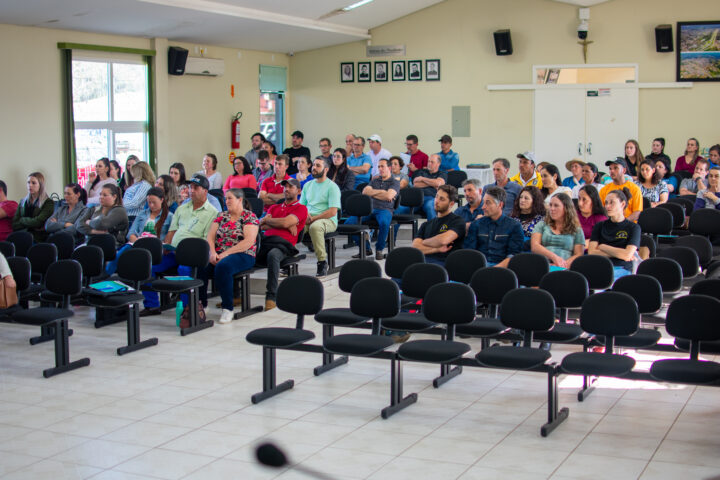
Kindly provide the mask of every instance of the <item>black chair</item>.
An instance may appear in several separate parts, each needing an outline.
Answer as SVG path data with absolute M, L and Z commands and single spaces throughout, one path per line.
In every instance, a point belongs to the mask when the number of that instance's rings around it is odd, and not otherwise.
M 452 170 L 447 172 L 447 184 L 454 186 L 458 192 L 458 206 L 462 206 L 464 196 L 463 191 L 462 184 L 468 177 L 466 172 L 461 170 Z
M 191 280 L 169 280 L 165 278 L 157 279 L 151 282 L 152 289 L 158 292 L 176 294 L 188 293 L 189 299 L 188 303 L 189 319 L 189 327 L 181 329 L 181 335 L 186 335 L 207 328 L 212 327 L 214 322 L 210 320 L 200 323 L 198 317 L 198 289 L 204 285 L 203 280 L 197 278 L 198 270 L 207 266 L 209 259 L 209 245 L 204 238 L 184 238 L 177 246 L 175 256 L 177 263 L 191 268 Z
M 689 294 L 706 295 L 720 300 L 720 279 L 715 278 L 711 279 L 702 280 L 694 284 L 690 290 Z M 700 345 L 700 352 L 703 353 L 715 355 L 720 354 L 720 341 L 702 341 Z M 691 344 L 690 340 L 681 338 L 676 338 L 674 344 L 677 349 L 686 352 L 690 350 Z
M 637 331 L 639 323 L 639 313 L 637 304 L 633 298 L 622 292 L 607 291 L 591 295 L 583 304 L 580 317 L 580 325 L 587 333 L 604 336 L 604 353 L 583 351 L 572 353 L 565 356 L 560 364 L 564 373 L 587 376 L 605 376 L 622 377 L 631 371 L 635 365 L 635 361 L 632 357 L 615 353 L 614 348 L 615 337 L 631 335 Z M 578 400 L 582 401 L 595 388 L 591 386 L 581 390 L 578 394 Z
M 540 331 L 535 333 L 535 339 L 542 342 L 560 343 L 573 341 L 579 339 L 584 333 L 581 326 L 567 323 L 569 309 L 580 308 L 589 294 L 588 282 L 581 273 L 568 270 L 558 270 L 546 274 L 540 281 L 539 288 L 546 291 L 552 295 L 556 308 L 559 312 L 559 320 L 549 331 Z
M 341 291 L 349 293 L 357 282 L 365 278 L 382 278 L 382 272 L 378 263 L 371 260 L 350 260 L 341 267 L 338 279 L 338 286 Z M 315 315 L 315 320 L 323 326 L 323 341 L 333 336 L 335 327 L 351 327 L 364 324 L 371 319 L 367 316 L 359 316 L 355 314 L 348 308 L 324 308 Z M 346 355 L 335 360 L 333 353 L 323 353 L 323 364 L 314 368 L 314 374 L 317 376 L 343 364 L 347 363 L 348 359 Z
M 86 245 L 94 245 L 99 247 L 103 250 L 104 260 L 106 263 L 115 259 L 117 255 L 117 251 L 116 240 L 114 236 L 108 233 L 109 234 L 96 234 L 89 236 Z
M 16 284 L 16 291 L 19 298 L 22 291 L 27 289 L 30 285 L 31 268 L 28 259 L 24 257 L 11 256 L 6 258 L 11 272 Z M 0 321 L 6 322 L 11 321 L 10 316 L 15 312 L 23 308 L 19 303 L 4 310 L 0 310 Z
M 662 307 L 662 288 L 657 279 L 647 275 L 636 275 L 622 276 L 613 284 L 612 291 L 626 293 L 636 301 L 641 320 L 643 315 L 653 315 L 659 312 Z M 653 328 L 643 328 L 639 327 L 636 332 L 630 335 L 619 335 L 615 337 L 615 346 L 637 349 L 649 348 L 657 344 L 661 338 L 661 333 Z M 604 338 L 597 336 L 596 340 L 601 344 L 605 343 Z
M 697 253 L 692 248 L 684 246 L 673 246 L 659 250 L 657 256 L 660 258 L 669 258 L 677 261 L 680 265 L 682 270 L 683 280 L 688 280 L 696 277 L 699 273 L 699 259 Z
M 673 229 L 677 229 L 682 227 L 685 223 L 685 210 L 683 206 L 677 203 L 665 202 L 667 203 L 659 204 L 656 208 L 668 210 L 671 214 L 673 218 Z
M 684 209 L 686 218 L 688 217 L 693 213 L 694 207 L 694 201 L 691 201 L 686 198 L 678 197 L 674 197 L 669 199 L 667 203 L 675 203 L 681 205 Z
M 1 254 L 7 258 L 14 256 L 15 256 L 15 246 L 13 243 L 5 241 L 0 241 L 0 254 Z
M 369 227 L 360 223 L 362 217 L 368 216 L 372 211 L 372 199 L 365 195 L 354 195 L 347 197 L 344 211 L 346 216 L 355 216 L 358 220 L 358 224 L 339 224 L 335 232 L 339 235 L 345 235 L 349 239 L 358 238 L 359 256 L 361 260 L 366 258 L 366 242 L 369 241 Z M 345 248 L 350 248 L 356 246 L 350 242 L 342 246 Z
M 649 235 L 643 234 L 642 233 L 640 241 L 640 248 L 644 247 L 648 249 L 648 258 L 654 258 L 657 254 L 657 244 L 653 237 Z
M 652 206 L 650 200 L 646 197 L 642 197 L 643 209 L 643 210 L 652 208 Z
M 402 285 L 403 293 L 410 297 L 421 300 L 432 286 L 448 282 L 448 275 L 444 268 L 437 264 L 417 263 L 408 266 L 403 275 L 402 280 Z M 382 323 L 385 329 L 404 332 L 421 332 L 433 328 L 436 324 L 425 317 L 420 313 L 400 312 L 396 315 L 391 317 L 382 317 Z M 419 306 L 414 307 L 419 310 Z
M 12 321 L 21 324 L 45 327 L 51 327 L 55 343 L 55 367 L 44 370 L 42 374 L 45 378 L 89 365 L 90 361 L 87 357 L 70 363 L 69 356 L 69 337 L 68 318 L 73 317 L 73 311 L 69 310 L 70 298 L 81 293 L 82 289 L 82 269 L 79 263 L 73 260 L 59 260 L 48 267 L 45 285 L 50 292 L 63 296 L 62 308 L 44 307 L 19 311 L 12 315 Z
M 354 190 L 341 190 L 341 206 L 340 217 L 345 218 L 349 216 L 346 212 L 346 207 L 348 199 L 353 196 L 360 195 L 362 192 L 352 189 Z
M 224 193 L 222 189 L 210 189 L 208 192 L 209 195 L 211 195 L 217 199 L 223 211 L 226 210 L 225 200 L 224 195 Z
M 155 237 L 141 237 L 136 240 L 133 244 L 132 248 L 134 249 L 141 248 L 149 251 L 151 255 L 152 265 L 156 265 L 162 262 L 163 254 L 163 243 L 159 238 Z
M 706 384 L 716 384 L 720 379 L 720 363 L 700 360 L 699 356 L 704 342 L 717 342 L 720 338 L 720 324 L 717 320 L 720 302 L 717 298 L 698 294 L 691 294 L 676 299 L 671 303 L 667 313 L 666 326 L 667 332 L 678 339 L 682 339 L 690 343 L 690 355 L 688 359 L 664 359 L 653 362 L 650 369 L 650 375 L 657 380 L 675 383 Z
M 507 293 L 503 298 L 500 309 L 500 319 L 505 326 L 519 330 L 523 338 L 522 347 L 495 345 L 484 349 L 476 355 L 476 359 L 479 364 L 486 367 L 519 370 L 546 370 L 548 374 L 548 421 L 541 429 L 541 435 L 546 436 L 568 417 L 567 407 L 558 411 L 557 406 L 558 401 L 557 386 L 557 370 L 554 364 L 546 364 L 551 357 L 550 351 L 532 347 L 534 333 L 551 329 L 555 324 L 555 303 L 550 293 L 540 289 L 524 288 L 518 288 Z
M 51 234 L 46 241 L 53 244 L 57 247 L 58 255 L 58 259 L 70 259 L 75 248 L 75 240 L 73 236 L 66 232 L 58 232 Z
M 485 256 L 480 251 L 471 249 L 462 249 L 451 252 L 447 257 L 445 263 L 445 268 L 448 273 L 449 280 L 461 283 L 468 284 L 477 270 L 486 267 L 487 264 Z
M 701 208 L 691 214 L 688 226 L 688 229 L 692 234 L 705 236 L 712 240 L 714 245 L 716 238 L 720 233 L 720 211 L 715 209 L 707 208 Z M 720 255 L 720 247 L 713 247 L 713 256 L 717 256 Z
M 400 206 L 406 207 L 410 207 L 410 213 L 399 214 L 395 213 L 391 219 L 399 225 L 412 225 L 412 238 L 416 237 L 418 229 L 418 223 L 422 216 L 417 214 L 411 213 L 417 208 L 421 207 L 424 202 L 424 195 L 422 189 L 413 187 L 407 187 L 400 190 Z
M 258 193 L 256 189 L 247 187 L 242 189 L 243 190 L 244 198 L 247 199 L 254 198 L 258 198 Z
M 38 243 L 31 246 L 27 253 L 27 257 L 30 261 L 32 269 L 32 274 L 31 278 L 33 282 L 42 285 L 44 284 L 45 275 L 50 265 L 51 265 L 57 261 L 58 257 L 57 247 L 53 244 L 47 243 Z
M 664 295 L 671 295 L 675 294 L 681 290 L 683 286 L 683 273 L 680 264 L 676 261 L 670 258 L 655 257 L 645 260 L 639 264 L 636 273 L 638 274 L 651 276 L 657 279 L 661 286 Z
M 86 287 L 91 283 L 93 283 L 94 279 L 103 275 L 104 271 L 104 257 L 102 249 L 100 247 L 92 245 L 84 245 L 79 247 L 72 252 L 71 259 L 78 261 L 82 267 L 83 275 L 83 286 Z
M 27 252 L 34 242 L 34 238 L 32 234 L 26 231 L 17 231 L 9 234 L 5 241 L 12 243 L 15 247 L 15 255 L 23 257 L 27 256 Z
M 420 250 L 410 247 L 400 247 L 395 249 L 386 256 L 384 269 L 385 274 L 391 278 L 401 281 L 404 273 L 408 266 L 417 263 L 424 263 L 425 259 L 424 255 Z M 412 298 L 402 293 L 401 298 L 401 304 L 404 305 L 416 302 L 417 298 Z
M 548 273 L 550 269 L 550 265 L 548 259 L 544 256 L 539 254 L 526 252 L 517 254 L 510 258 L 508 265 L 508 269 L 512 270 L 517 275 L 519 286 L 532 287 L 537 287 L 540 283 L 542 277 Z
M 650 235 L 657 241 L 659 235 L 670 235 L 673 228 L 673 218 L 672 214 L 669 210 L 660 208 L 650 208 L 642 210 L 637 222 L 641 229 L 642 233 Z
M 579 272 L 587 279 L 589 288 L 591 292 L 599 290 L 604 290 L 610 288 L 614 280 L 614 270 L 613 265 L 608 257 L 597 255 L 585 255 L 577 258 L 573 261 L 570 267 L 571 271 Z
M 283 311 L 296 314 L 296 328 L 276 327 L 258 328 L 247 334 L 246 339 L 249 343 L 263 347 L 263 391 L 252 395 L 251 402 L 255 404 L 294 387 L 294 380 L 288 380 L 278 385 L 276 381 L 276 348 L 291 348 L 315 338 L 314 333 L 304 329 L 304 316 L 317 314 L 321 310 L 324 299 L 324 288 L 322 282 L 313 277 L 299 275 L 286 278 L 278 287 L 277 294 L 277 307 Z
M 98 309 L 111 310 L 127 310 L 127 345 L 117 348 L 117 354 L 122 355 L 151 346 L 158 345 L 158 338 L 151 338 L 140 342 L 140 326 L 139 315 L 140 305 L 144 299 L 140 292 L 140 286 L 151 278 L 152 258 L 149 251 L 139 248 L 133 248 L 122 253 L 118 260 L 117 274 L 120 280 L 130 285 L 137 292 L 112 295 L 103 297 L 99 296 L 87 295 L 88 303 Z
M 691 234 L 692 235 L 683 236 L 676 239 L 675 246 L 688 247 L 695 251 L 698 257 L 698 262 L 700 267 L 703 271 L 707 269 L 713 260 L 713 245 L 707 237 L 699 235 Z
M 263 215 L 264 211 L 264 204 L 262 200 L 256 197 L 246 197 L 245 199 L 249 202 L 252 211 L 259 219 Z
M 456 334 L 482 338 L 482 349 L 488 346 L 488 337 L 493 337 L 509 330 L 498 318 L 498 311 L 504 295 L 518 287 L 517 277 L 512 270 L 493 267 L 484 267 L 474 273 L 469 283 L 475 294 L 478 307 L 484 306 L 488 314 L 477 317 L 472 323 L 456 326 Z
M 370 183 L 364 182 L 366 183 L 361 183 L 356 186 L 355 189 L 356 191 L 360 192 Z

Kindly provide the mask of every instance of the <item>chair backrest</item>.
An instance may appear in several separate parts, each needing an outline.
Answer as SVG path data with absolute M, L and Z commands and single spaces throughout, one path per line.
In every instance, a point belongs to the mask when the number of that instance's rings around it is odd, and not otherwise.
M 638 219 L 638 224 L 641 228 L 642 232 L 653 235 L 657 235 L 661 234 L 665 235 L 671 233 L 673 226 L 673 217 L 671 212 L 667 209 L 649 208 L 641 211 L 640 215 Z
M 206 267 L 209 261 L 210 246 L 205 238 L 185 238 L 178 243 L 176 250 L 175 257 L 178 264 L 190 267 L 194 270 Z M 196 272 L 192 275 L 195 276 Z
M 461 283 L 468 284 L 476 271 L 487 266 L 486 257 L 480 251 L 471 249 L 460 249 L 452 252 L 446 257 L 445 266 L 450 280 Z
M 640 247 L 646 247 L 648 250 L 648 257 L 651 258 L 655 257 L 657 253 L 657 244 L 651 235 L 643 234 L 642 233 L 640 241 Z
M 614 270 L 613 265 L 609 258 L 598 255 L 584 255 L 575 259 L 570 266 L 570 270 L 581 273 L 587 279 L 590 290 L 603 290 L 608 288 L 612 285 L 614 278 Z
M 354 259 L 343 264 L 340 270 L 338 280 L 339 289 L 350 294 L 355 283 L 364 278 L 370 278 L 374 277 L 378 278 L 382 277 L 382 271 L 380 265 L 376 262 L 371 260 L 367 260 Z
M 264 211 L 264 204 L 262 200 L 256 197 L 254 198 L 246 198 L 250 205 L 253 213 L 259 218 L 261 217 Z
M 353 196 L 359 195 L 362 193 L 361 192 L 357 190 L 352 189 L 350 190 L 345 190 L 341 191 L 341 214 L 345 215 L 347 202 L 348 199 Z
M 247 187 L 242 189 L 244 194 L 244 198 L 248 199 L 251 198 L 258 198 L 258 194 L 256 189 Z
M 314 277 L 302 275 L 295 275 L 287 278 L 281 282 L 277 289 L 276 300 L 277 306 L 280 310 L 298 315 L 315 315 L 323 308 L 324 298 L 324 288 L 322 282 Z M 302 328 L 301 324 L 298 328 Z
M 665 326 L 668 333 L 677 338 L 694 341 L 715 341 L 720 340 L 720 323 L 717 319 L 720 308 L 720 300 L 711 296 L 696 294 L 691 294 L 673 299 L 668 309 Z
M 685 170 L 681 170 L 679 171 L 675 171 L 672 175 L 676 177 L 679 180 L 678 183 L 679 184 L 681 180 L 689 178 L 691 178 L 693 174 L 692 173 Z
M 435 285 L 448 282 L 448 274 L 442 266 L 436 264 L 422 263 L 416 263 L 408 267 L 405 271 L 402 278 L 402 290 L 404 294 L 417 298 L 424 298 L 429 288 Z
M 163 254 L 163 243 L 159 238 L 155 237 L 141 237 L 136 240 L 133 244 L 133 249 L 140 248 L 144 249 L 149 251 L 151 255 L 153 265 L 157 265 L 162 262 Z
M 685 210 L 683 206 L 677 203 L 665 202 L 667 203 L 659 204 L 656 208 L 669 210 L 672 215 L 673 219 L 673 227 L 676 228 L 681 227 L 685 222 Z
M 547 273 L 540 281 L 539 288 L 550 293 L 554 299 L 556 307 L 561 309 L 574 308 L 580 308 L 582 304 L 589 294 L 589 289 L 587 280 L 581 273 L 569 270 L 559 270 Z
M 616 280 L 612 287 L 612 291 L 621 292 L 628 294 L 635 299 L 640 314 L 653 314 L 657 312 L 662 308 L 663 298 L 663 293 L 661 284 L 657 279 L 649 275 L 639 274 L 622 276 Z
M 152 255 L 148 250 L 141 248 L 132 248 L 124 251 L 118 259 L 117 268 L 117 273 L 120 278 L 132 282 L 134 287 L 138 288 L 140 283 L 149 280 L 152 275 Z
M 454 186 L 455 188 L 459 190 L 462 188 L 462 184 L 468 177 L 466 172 L 461 170 L 453 170 L 447 172 L 447 184 Z
M 698 235 L 704 235 L 706 236 L 720 233 L 720 211 L 712 208 L 699 208 L 701 209 L 694 210 L 690 216 L 688 228 L 691 233 Z
M 528 288 L 518 288 L 510 291 L 503 297 L 500 308 L 500 320 L 505 326 L 525 331 L 547 331 L 555 325 L 555 303 L 551 294 L 544 290 Z
M 75 247 L 75 241 L 74 237 L 70 233 L 60 231 L 52 234 L 48 237 L 47 242 L 56 245 L 58 252 L 58 259 L 70 259 L 73 251 Z
M 678 237 L 675 242 L 675 246 L 681 246 L 688 247 L 694 250 L 698 257 L 699 265 L 704 268 L 708 266 L 712 262 L 713 256 L 713 245 L 707 237 L 699 235 L 684 235 Z
M 419 250 L 412 247 L 397 247 L 388 253 L 385 262 L 385 273 L 392 278 L 402 279 L 404 272 L 408 266 L 417 263 L 425 263 L 425 255 Z
M 508 265 L 508 269 L 512 270 L 517 276 L 519 285 L 527 287 L 535 287 L 539 285 L 543 276 L 549 272 L 550 267 L 548 259 L 544 256 L 539 254 L 526 252 L 515 255 L 511 258 Z
M 508 269 L 492 267 L 485 267 L 475 271 L 468 285 L 474 290 L 478 304 L 499 305 L 506 293 L 514 289 L 518 288 L 518 281 L 517 277 L 513 271 Z
M 117 254 L 116 245 L 116 240 L 114 236 L 108 233 L 109 234 L 98 234 L 92 235 L 88 238 L 87 245 L 95 245 L 99 247 L 103 250 L 104 260 L 107 262 L 115 259 Z
M 678 262 L 670 258 L 657 257 L 644 260 L 638 266 L 636 273 L 643 275 L 648 275 L 658 280 L 662 288 L 663 293 L 671 293 L 678 292 L 682 287 L 683 275 L 682 268 Z
M 14 256 L 15 256 L 15 246 L 13 243 L 5 241 L 0 241 L 0 253 L 7 258 Z
M 636 332 L 639 325 L 639 315 L 638 306 L 634 299 L 626 293 L 613 291 L 606 291 L 592 295 L 586 299 L 582 306 L 580 317 L 580 322 L 582 329 L 589 333 L 609 337 L 613 337 L 621 335 L 630 335 Z
M 6 258 L 16 284 L 17 292 L 21 292 L 28 289 L 31 283 L 31 267 L 30 262 L 26 257 L 16 256 Z
M 475 295 L 472 289 L 467 285 L 456 283 L 446 283 L 432 286 L 427 292 L 424 299 L 422 308 L 423 314 L 427 319 L 435 323 L 441 323 L 450 325 L 471 323 L 475 318 L 476 306 Z
M 72 260 L 60 260 L 50 265 L 47 271 L 45 283 L 47 289 L 53 293 L 64 296 L 73 296 L 82 293 L 82 268 L 79 262 Z
M 691 201 L 685 198 L 677 197 L 673 197 L 668 200 L 668 203 L 675 203 L 681 205 L 684 209 L 686 217 L 691 215 L 694 209 L 694 202 Z
M 355 190 L 359 192 L 363 192 L 362 191 L 369 183 L 366 182 L 358 184 L 355 188 Z
M 423 191 L 419 188 L 413 187 L 407 187 L 400 190 L 400 205 L 408 207 L 418 207 L 422 205 L 424 201 L 424 195 Z
M 104 271 L 104 257 L 102 249 L 100 247 L 93 245 L 82 245 L 72 252 L 71 259 L 79 262 L 82 268 L 83 276 L 86 283 L 91 281 L 95 277 L 101 275 Z
M 694 278 L 699 272 L 699 259 L 697 253 L 692 248 L 684 246 L 674 246 L 662 249 L 661 249 L 656 256 L 663 258 L 669 258 L 678 262 L 681 266 L 683 278 Z
M 24 231 L 11 232 L 5 240 L 15 245 L 15 255 L 20 256 L 26 256 L 29 249 L 34 243 L 34 239 L 31 233 Z
M 39 243 L 30 247 L 27 253 L 27 257 L 32 265 L 32 272 L 40 275 L 44 277 L 50 265 L 51 265 L 57 261 L 57 248 L 54 244 L 48 243 Z
M 352 312 L 357 315 L 373 318 L 374 322 L 382 318 L 390 318 L 396 316 L 400 311 L 400 293 L 398 285 L 392 280 L 384 278 L 365 278 L 356 283 L 351 292 L 350 299 L 350 308 Z
M 224 193 L 222 189 L 210 189 L 208 192 L 209 195 L 211 195 L 217 199 L 223 211 L 226 210 L 225 200 Z
M 692 286 L 689 293 L 694 294 L 706 295 L 711 296 L 720 300 L 720 279 L 716 278 L 699 281 Z
M 363 217 L 371 214 L 372 210 L 372 199 L 368 196 L 360 194 L 362 195 L 354 195 L 347 197 L 344 212 L 347 216 Z

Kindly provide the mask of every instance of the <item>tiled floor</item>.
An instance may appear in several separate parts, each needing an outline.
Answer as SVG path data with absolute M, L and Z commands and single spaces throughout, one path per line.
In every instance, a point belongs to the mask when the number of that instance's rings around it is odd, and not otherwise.
M 570 479 L 574 478 L 653 479 L 700 479 L 720 475 L 720 390 L 605 379 L 585 402 L 575 400 L 579 378 L 561 377 L 561 405 L 570 407 L 570 418 L 546 439 L 538 431 L 545 418 L 546 383 L 544 375 L 466 368 L 462 375 L 436 390 L 430 385 L 439 368 L 415 363 L 405 367 L 405 392 L 419 392 L 419 402 L 387 420 L 380 419 L 380 410 L 389 402 L 389 364 L 380 360 L 352 358 L 347 365 L 315 378 L 311 369 L 321 361 L 316 353 L 278 352 L 278 381 L 294 377 L 295 389 L 255 406 L 249 396 L 261 389 L 261 349 L 245 342 L 245 334 L 258 326 L 293 326 L 295 316 L 274 310 L 181 338 L 170 314 L 143 320 L 142 337 L 158 336 L 160 345 L 119 357 L 114 352 L 126 340 L 124 323 L 95 330 L 92 311 L 81 307 L 72 321 L 71 358 L 91 357 L 91 366 L 45 380 L 40 373 L 53 362 L 53 344 L 28 345 L 33 328 L 0 324 L 0 478 L 5 479 L 248 479 L 309 479 L 296 468 L 274 470 L 256 465 L 253 448 L 260 442 L 271 441 L 283 447 L 292 463 L 342 479 Z M 338 291 L 336 274 L 325 281 L 326 306 L 347 306 L 348 295 Z M 647 366 L 655 354 L 638 354 L 639 364 Z M 559 358 L 575 347 L 555 348 L 552 353 Z M 314 261 L 302 265 L 301 273 L 313 274 Z M 340 264 L 355 252 L 339 251 Z M 306 324 L 320 336 L 320 328 L 311 319 Z M 219 311 L 211 306 L 209 318 L 218 317 Z M 475 352 L 479 342 L 470 341 Z

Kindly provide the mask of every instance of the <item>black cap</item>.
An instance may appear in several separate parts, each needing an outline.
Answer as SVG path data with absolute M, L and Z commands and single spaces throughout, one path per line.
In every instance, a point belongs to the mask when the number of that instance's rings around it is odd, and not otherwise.
M 207 190 L 211 189 L 210 188 L 209 182 L 207 178 L 203 175 L 199 174 L 195 174 L 191 179 L 186 182 L 189 184 L 194 184 L 199 186 Z
M 439 140 L 439 142 L 444 143 L 452 143 L 452 139 L 450 135 L 444 134 Z
M 297 130 L 293 132 L 291 136 L 294 137 L 298 137 L 302 139 L 304 139 L 304 135 L 302 131 Z
M 622 166 L 626 171 L 627 169 L 627 165 L 623 157 L 617 157 L 613 160 L 610 160 L 605 162 L 605 166 L 609 166 L 613 164 L 616 164 Z
M 294 178 L 289 178 L 291 179 L 286 179 L 280 182 L 282 186 L 292 185 L 298 188 L 301 188 L 301 184 L 298 180 Z

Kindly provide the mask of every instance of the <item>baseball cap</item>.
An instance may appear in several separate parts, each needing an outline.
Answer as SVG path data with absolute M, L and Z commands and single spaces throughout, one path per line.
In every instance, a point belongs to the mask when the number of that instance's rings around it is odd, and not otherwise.
M 380 143 L 382 143 L 382 140 L 380 136 L 376 134 L 374 134 L 368 137 L 368 141 L 374 141 Z
M 452 143 L 452 139 L 450 135 L 444 134 L 439 140 L 439 142 L 444 143 Z
M 195 174 L 191 179 L 186 182 L 189 184 L 195 184 L 207 190 L 211 189 L 210 188 L 209 182 L 207 178 L 203 175 L 199 174 Z
M 300 137 L 298 138 L 304 139 L 304 135 L 302 131 L 297 130 L 293 132 L 291 136 L 296 137 Z
M 586 165 L 586 163 L 582 160 L 578 158 L 573 158 L 565 164 L 565 166 L 567 170 L 570 170 L 573 164 L 576 163 L 582 166 Z
M 621 166 L 625 169 L 627 170 L 627 165 L 623 157 L 617 157 L 613 160 L 610 160 L 605 162 L 605 166 L 609 166 L 613 164 L 617 164 Z
M 517 158 L 525 158 L 529 160 L 533 163 L 536 163 L 536 159 L 534 153 L 530 151 L 527 151 L 522 153 L 516 154 Z
M 290 185 L 294 186 L 298 188 L 301 188 L 301 184 L 298 180 L 294 178 L 289 178 L 291 179 L 286 179 L 281 182 L 281 185 L 284 186 Z

